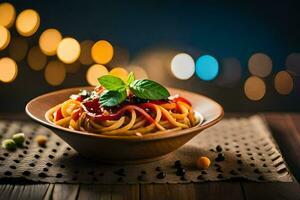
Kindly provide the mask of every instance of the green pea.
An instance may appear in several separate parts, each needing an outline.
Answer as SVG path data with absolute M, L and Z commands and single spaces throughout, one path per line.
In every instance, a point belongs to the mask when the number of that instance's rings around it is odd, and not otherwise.
M 11 151 L 15 150 L 17 146 L 15 142 L 13 141 L 15 140 L 10 139 L 6 139 L 2 141 L 2 147 L 6 149 Z
M 19 134 L 14 134 L 12 137 L 12 138 L 14 141 L 18 146 L 22 146 L 23 142 L 25 141 L 25 137 L 24 133 L 17 133 Z

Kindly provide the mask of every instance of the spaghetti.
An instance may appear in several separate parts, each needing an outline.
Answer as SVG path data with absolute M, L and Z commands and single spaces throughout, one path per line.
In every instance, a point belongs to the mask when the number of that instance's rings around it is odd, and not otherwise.
M 139 136 L 160 131 L 186 129 L 194 126 L 198 124 L 200 119 L 196 117 L 190 102 L 184 98 L 177 95 L 160 100 L 152 100 L 139 98 L 128 91 L 126 99 L 121 103 L 115 106 L 108 107 L 101 104 L 99 100 L 101 96 L 106 90 L 103 86 L 98 86 L 91 92 L 84 90 L 78 94 L 72 95 L 69 99 L 47 111 L 46 118 L 53 123 L 57 125 L 75 130 L 102 134 L 107 135 L 134 135 Z

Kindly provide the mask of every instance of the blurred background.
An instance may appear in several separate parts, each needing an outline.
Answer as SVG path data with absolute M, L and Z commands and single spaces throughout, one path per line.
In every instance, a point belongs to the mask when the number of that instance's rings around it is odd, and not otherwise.
M 128 72 L 133 71 L 138 78 L 148 78 L 153 79 L 167 86 L 182 88 L 209 96 L 223 105 L 226 111 L 256 112 L 261 111 L 300 111 L 300 7 L 298 1 L 199 1 L 195 0 L 175 1 L 131 1 L 113 0 L 107 1 L 59 0 L 43 1 L 39 0 L 23 1 L 0 1 L 0 112 L 23 112 L 27 101 L 41 94 L 63 88 L 97 84 L 96 78 L 109 73 L 124 78 Z

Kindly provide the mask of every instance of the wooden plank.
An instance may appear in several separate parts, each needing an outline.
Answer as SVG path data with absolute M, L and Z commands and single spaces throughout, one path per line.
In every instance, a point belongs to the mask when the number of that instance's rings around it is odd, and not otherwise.
M 268 199 L 275 200 L 280 200 L 284 199 L 287 200 L 291 200 L 300 199 L 300 188 L 299 184 L 295 182 L 291 183 L 276 182 L 268 183 L 245 182 L 244 182 L 242 185 L 247 200 L 264 200 Z
M 237 199 L 239 200 L 244 199 L 242 188 L 240 182 L 231 182 L 227 181 L 229 182 L 211 182 L 196 184 L 194 184 L 196 188 L 196 199 L 200 199 L 211 200 L 215 199 L 222 200 L 233 200 Z
M 48 190 L 44 198 L 46 200 L 58 200 L 62 199 L 67 200 L 75 200 L 77 197 L 79 190 L 79 184 L 62 184 L 58 183 L 56 184 L 50 184 L 50 187 L 49 185 Z
M 1 184 L 0 187 L 0 199 L 4 199 L 8 200 L 13 190 L 14 186 L 15 185 L 9 184 Z
M 22 200 L 27 199 L 43 199 L 46 193 L 49 186 L 49 184 L 33 184 L 27 185 L 25 184 L 19 185 L 5 184 L 7 185 L 2 185 L 0 191 L 1 191 L 0 198 L 0 199 L 4 199 L 9 200 L 9 199 L 14 200 L 18 200 L 18 199 Z
M 199 183 L 177 184 L 149 184 L 141 185 L 141 199 L 144 200 L 158 199 L 163 200 L 174 199 L 172 200 L 191 199 L 189 200 L 203 199 L 208 200 L 213 199 L 224 200 L 228 199 L 232 200 L 237 199 L 244 199 L 242 189 L 239 182 L 207 182 L 205 183 Z
M 75 200 L 77 197 L 79 190 L 79 184 L 55 184 L 53 191 L 52 198 L 54 200 L 62 200 L 60 199 L 69 200 Z
M 296 179 L 300 182 L 300 150 L 299 152 L 300 146 L 300 124 L 299 126 L 300 115 L 293 115 L 293 117 L 287 114 L 267 114 L 265 116 L 272 132 L 273 136 L 278 144 L 283 155 L 289 167 Z
M 95 185 L 85 184 L 80 186 L 78 197 L 79 200 L 97 199 L 106 200 L 121 200 L 119 199 L 126 200 L 135 200 L 139 199 L 139 186 L 138 184 L 126 185 Z

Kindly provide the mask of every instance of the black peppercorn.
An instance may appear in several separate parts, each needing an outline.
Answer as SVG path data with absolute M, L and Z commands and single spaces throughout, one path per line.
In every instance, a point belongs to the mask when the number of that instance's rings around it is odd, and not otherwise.
M 162 172 L 158 173 L 156 177 L 159 179 L 164 179 L 166 177 L 166 173 Z
M 217 144 L 216 149 L 218 152 L 222 152 L 222 148 L 219 144 L 218 146 Z
M 181 167 L 181 162 L 182 161 L 178 160 L 174 162 L 174 167 L 177 168 Z
M 185 175 L 186 171 L 184 168 L 181 167 L 177 169 L 176 174 L 177 176 L 181 176 Z

